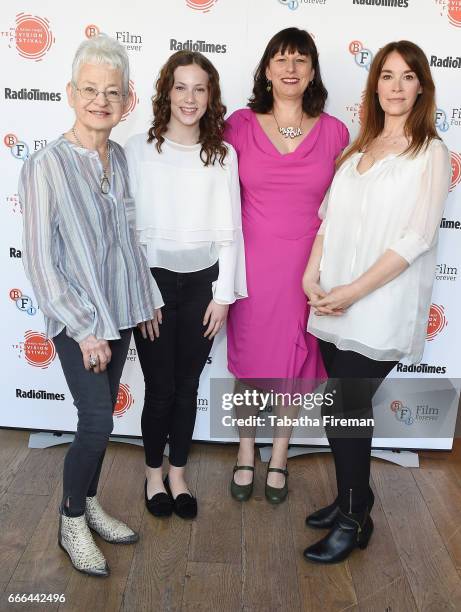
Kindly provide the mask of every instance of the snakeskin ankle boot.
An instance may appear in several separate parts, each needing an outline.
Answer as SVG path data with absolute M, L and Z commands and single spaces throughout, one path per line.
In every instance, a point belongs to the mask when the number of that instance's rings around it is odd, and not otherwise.
M 105 577 L 109 575 L 109 568 L 104 556 L 94 541 L 91 533 L 89 529 L 84 515 L 76 517 L 69 517 L 61 514 L 58 538 L 59 546 L 68 554 L 75 569 L 88 575 L 100 577 Z
M 130 544 L 138 541 L 139 535 L 130 528 L 124 523 L 106 513 L 101 506 L 96 496 L 86 498 L 85 516 L 87 521 L 88 526 L 107 542 L 119 544 Z

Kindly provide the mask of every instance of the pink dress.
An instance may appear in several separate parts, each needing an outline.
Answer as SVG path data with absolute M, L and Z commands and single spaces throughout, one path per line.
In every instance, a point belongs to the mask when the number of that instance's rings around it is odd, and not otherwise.
M 250 109 L 242 109 L 233 113 L 227 121 L 225 140 L 233 145 L 238 155 L 242 205 L 242 223 L 245 246 L 248 298 L 236 301 L 230 308 L 227 330 L 228 346 L 228 367 L 235 377 L 243 379 L 266 378 L 301 379 L 324 379 L 325 373 L 316 339 L 306 331 L 309 308 L 302 287 L 302 278 L 320 222 L 318 210 L 333 177 L 335 160 L 348 143 L 348 131 L 344 124 L 330 115 L 323 113 L 311 131 L 293 153 L 280 154 L 261 127 L 255 114 Z

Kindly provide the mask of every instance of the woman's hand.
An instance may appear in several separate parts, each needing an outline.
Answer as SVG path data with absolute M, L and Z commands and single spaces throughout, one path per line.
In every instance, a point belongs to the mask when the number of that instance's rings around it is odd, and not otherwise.
M 226 321 L 229 306 L 216 303 L 214 300 L 211 300 L 206 310 L 203 321 L 204 326 L 209 325 L 203 337 L 208 337 L 211 341 L 220 330 Z
M 312 304 L 315 309 L 314 314 L 319 315 L 341 316 L 345 310 L 358 300 L 360 296 L 358 291 L 353 283 L 345 285 L 342 285 L 335 287 L 323 297 Z
M 95 373 L 99 373 L 105 371 L 107 366 L 111 359 L 111 352 L 108 341 L 103 339 L 98 339 L 93 335 L 91 335 L 79 343 L 80 348 L 82 352 L 84 365 L 85 369 L 89 371 L 91 370 Z M 95 366 L 90 366 L 90 357 L 97 362 Z
M 148 336 L 151 341 L 160 336 L 159 326 L 162 322 L 162 317 L 161 308 L 155 309 L 154 314 L 152 319 L 138 324 L 138 327 L 144 339 L 147 339 Z
M 303 278 L 302 284 L 303 290 L 308 299 L 310 305 L 315 306 L 318 301 L 323 298 L 327 295 L 325 291 L 321 288 L 318 279 L 314 279 L 305 275 Z

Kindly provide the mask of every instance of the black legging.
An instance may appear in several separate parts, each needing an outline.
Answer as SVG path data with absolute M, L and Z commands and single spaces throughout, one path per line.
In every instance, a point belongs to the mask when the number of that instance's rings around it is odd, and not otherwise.
M 206 329 L 203 324 L 204 315 L 212 296 L 212 283 L 218 277 L 218 264 L 198 272 L 178 273 L 157 267 L 151 270 L 162 294 L 165 305 L 162 309 L 162 323 L 160 327 L 160 336 L 152 342 L 148 339 L 143 339 L 139 330 L 135 330 L 134 336 L 145 383 L 145 398 L 141 422 L 142 433 L 147 467 L 157 468 L 161 466 L 166 442 L 169 441 L 169 461 L 171 465 L 181 467 L 186 465 L 196 419 L 197 397 L 200 376 L 211 350 L 212 342 L 203 336 Z
M 112 356 L 106 371 L 96 374 L 84 368 L 82 353 L 78 343 L 66 335 L 65 329 L 53 338 L 66 380 L 78 412 L 78 425 L 74 440 L 69 448 L 64 461 L 63 480 L 63 495 L 61 509 L 66 515 L 75 517 L 83 514 L 85 510 L 86 497 L 96 495 L 99 478 L 106 449 L 113 426 L 113 410 L 117 397 L 120 380 L 128 351 L 131 337 L 131 329 L 120 331 L 121 339 L 109 342 Z
M 319 340 L 319 346 L 329 378 L 326 393 L 335 390 L 335 401 L 332 407 L 323 409 L 323 413 L 342 418 L 369 418 L 373 417 L 372 406 L 372 398 L 384 379 L 398 362 L 394 361 L 377 361 L 355 352 L 340 350 L 332 343 Z M 326 427 L 328 440 L 334 457 L 340 509 L 344 512 L 362 512 L 368 504 L 371 454 L 372 428 L 353 428 L 338 425 Z

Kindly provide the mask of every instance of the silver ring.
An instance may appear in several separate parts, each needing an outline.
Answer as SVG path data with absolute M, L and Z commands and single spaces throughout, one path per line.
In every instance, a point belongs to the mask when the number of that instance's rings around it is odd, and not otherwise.
M 97 366 L 99 362 L 99 359 L 96 355 L 95 357 L 91 355 L 90 354 L 89 361 L 89 365 L 92 369 L 93 368 Z

